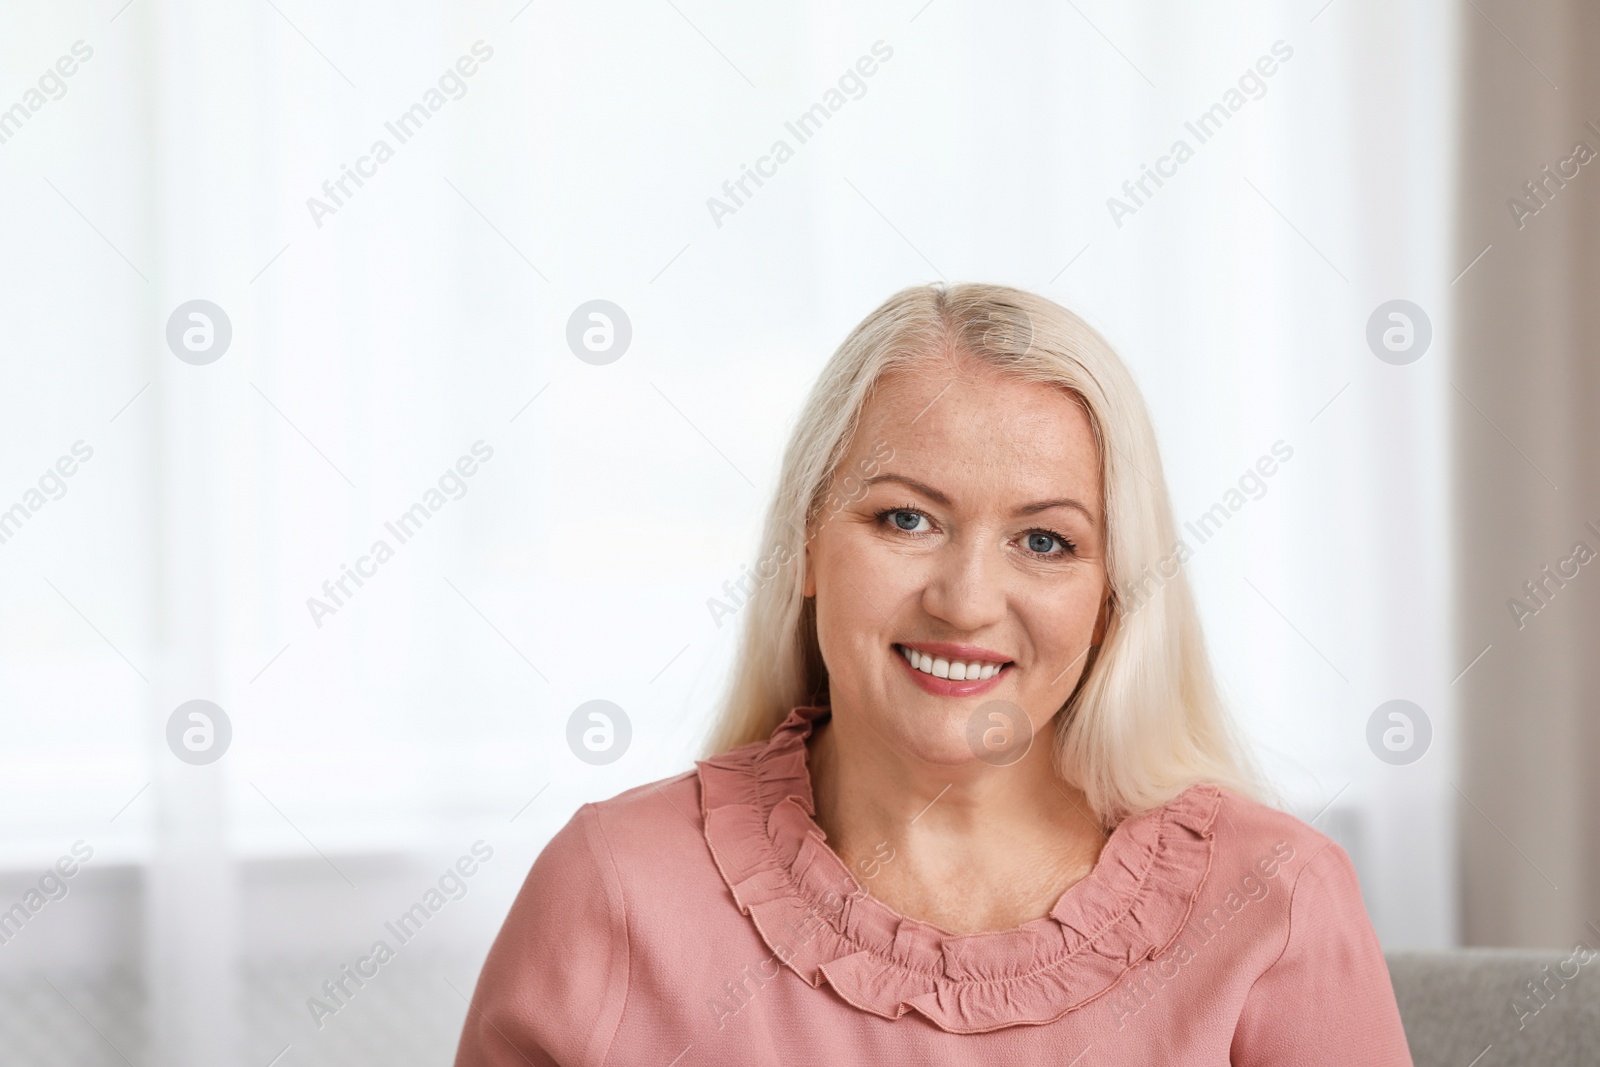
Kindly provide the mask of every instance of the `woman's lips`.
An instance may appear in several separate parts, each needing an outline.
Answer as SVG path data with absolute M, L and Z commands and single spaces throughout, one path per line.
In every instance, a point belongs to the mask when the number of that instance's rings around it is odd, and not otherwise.
M 999 685 L 1013 665 L 1008 662 L 996 673 L 987 679 L 967 680 L 949 680 L 926 673 L 912 666 L 897 646 L 892 650 L 894 658 L 911 677 L 914 682 L 929 693 L 942 696 L 963 697 L 981 694 L 991 690 Z

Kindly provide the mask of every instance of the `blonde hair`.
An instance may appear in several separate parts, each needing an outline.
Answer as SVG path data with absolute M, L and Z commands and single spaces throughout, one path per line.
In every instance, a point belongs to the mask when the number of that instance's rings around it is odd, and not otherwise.
M 1253 796 L 1260 793 L 1256 771 L 1235 737 L 1213 679 L 1195 606 L 1180 564 L 1188 555 L 1177 540 L 1153 428 L 1137 384 L 1108 343 L 1081 318 L 1041 296 L 994 284 L 908 287 L 886 300 L 853 330 L 821 371 L 785 451 L 779 484 L 766 519 L 763 542 L 769 548 L 755 569 L 756 586 L 745 605 L 737 659 L 709 749 L 713 754 L 767 737 L 794 706 L 827 703 L 827 676 L 816 636 L 814 602 L 802 596 L 806 537 L 855 434 L 862 410 L 881 376 L 895 367 L 934 356 L 969 357 L 1027 381 L 1065 388 L 1085 407 L 1099 447 L 1110 615 L 1100 644 L 1089 652 L 1079 683 L 1057 714 L 1057 772 L 1084 791 L 1095 813 L 1108 826 L 1129 815 L 1159 807 L 1195 782 L 1212 782 Z

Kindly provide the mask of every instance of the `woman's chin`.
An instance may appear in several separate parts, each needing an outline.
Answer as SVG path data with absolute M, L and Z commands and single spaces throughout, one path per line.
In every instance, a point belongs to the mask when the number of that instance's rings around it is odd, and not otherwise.
M 879 730 L 882 736 L 906 758 L 942 767 L 958 768 L 977 762 L 979 757 L 969 742 L 968 709 L 951 710 L 904 722 L 886 725 Z

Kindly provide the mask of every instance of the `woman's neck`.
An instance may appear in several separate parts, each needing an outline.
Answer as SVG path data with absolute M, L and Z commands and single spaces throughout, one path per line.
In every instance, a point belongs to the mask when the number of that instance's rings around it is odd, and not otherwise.
M 1054 728 L 1041 729 L 1025 757 L 1001 768 L 976 760 L 957 766 L 929 764 L 894 750 L 869 731 L 857 737 L 850 721 L 829 718 L 811 737 L 809 760 L 818 820 L 833 848 L 867 892 L 903 915 L 924 920 L 954 934 L 1005 929 L 1045 916 L 1063 891 L 1090 872 L 1106 838 L 1080 791 L 1054 772 Z

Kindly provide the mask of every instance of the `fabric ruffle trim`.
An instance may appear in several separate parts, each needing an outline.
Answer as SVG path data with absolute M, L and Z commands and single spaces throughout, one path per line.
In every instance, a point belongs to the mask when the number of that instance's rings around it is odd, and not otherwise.
M 980 1033 L 1014 1025 L 1045 1024 L 1103 995 L 1135 964 L 1158 955 L 1178 939 L 1209 872 L 1220 792 L 1214 785 L 1194 785 L 1162 808 L 1125 820 L 1114 829 L 1090 875 L 1066 889 L 1048 916 L 1007 931 L 953 936 L 926 922 L 904 917 L 869 895 L 825 842 L 825 832 L 816 824 L 805 741 L 827 708 L 796 708 L 768 739 L 698 762 L 705 835 L 717 866 L 738 904 L 779 960 L 814 987 L 826 980 L 843 999 L 858 1008 L 893 1020 L 915 1010 L 948 1033 Z

